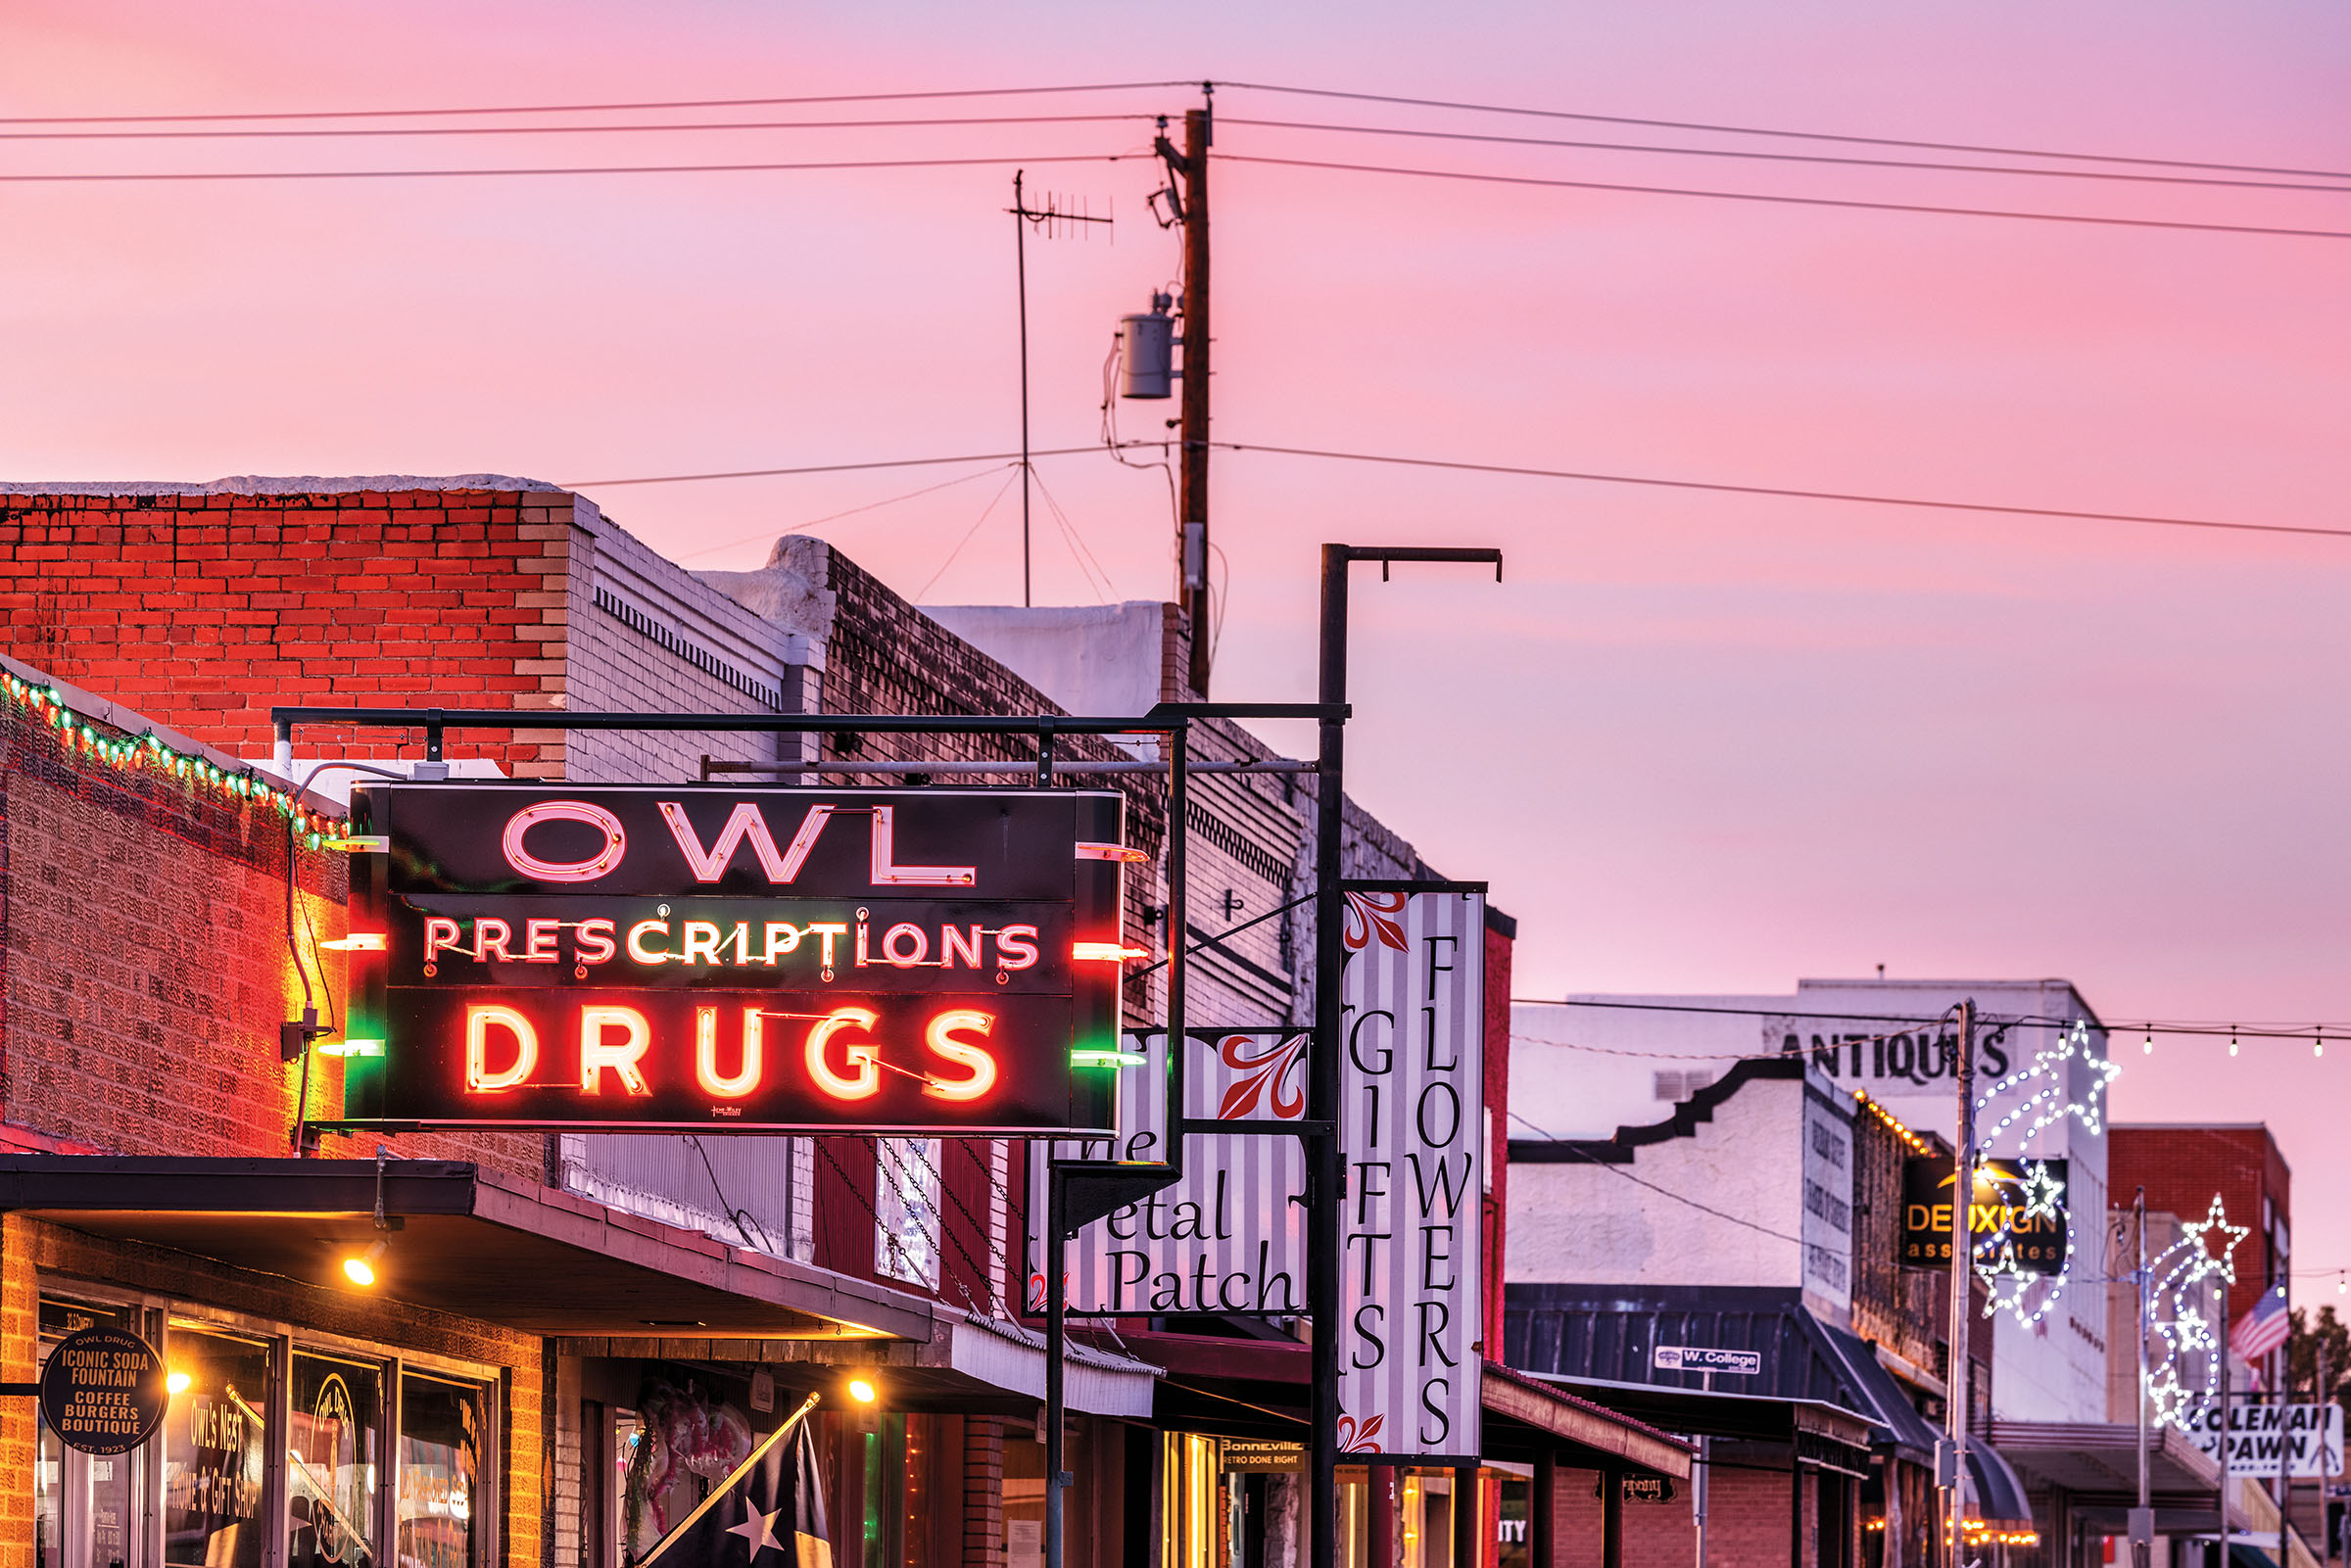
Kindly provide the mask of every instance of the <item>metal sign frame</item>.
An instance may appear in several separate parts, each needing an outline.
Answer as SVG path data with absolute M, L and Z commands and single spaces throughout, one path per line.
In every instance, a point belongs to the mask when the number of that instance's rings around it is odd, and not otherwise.
M 1211 718 L 1307 720 L 1319 725 L 1316 772 L 1316 1012 L 1306 1118 L 1282 1129 L 1301 1137 L 1308 1151 L 1309 1315 L 1334 1322 L 1341 1301 L 1341 1152 L 1336 1131 L 1340 1105 L 1343 811 L 1349 581 L 1355 562 L 1416 563 L 1490 564 L 1501 581 L 1503 552 L 1483 547 L 1358 546 L 1325 543 L 1321 552 L 1318 701 L 1311 703 L 1161 702 L 1138 718 L 1080 717 L 656 713 L 290 705 L 271 708 L 275 764 L 290 777 L 293 734 L 303 724 L 423 732 L 426 763 L 441 763 L 448 730 L 676 732 L 785 735 L 976 735 L 1035 737 L 1037 787 L 1052 787 L 1057 736 L 1164 736 L 1167 743 L 1170 808 L 1168 930 L 1184 932 L 1189 726 Z M 1075 1479 L 1063 1469 L 1067 1316 L 1061 1259 L 1074 1230 L 1181 1179 L 1183 1137 L 1170 1139 L 1165 1162 L 1055 1161 L 1050 1173 L 1047 1221 L 1046 1470 L 1046 1568 L 1062 1568 L 1065 1494 Z M 1312 1436 L 1309 1448 L 1310 1568 L 1336 1568 L 1339 1336 L 1318 1333 L 1312 1342 Z M 1171 941 L 1165 1029 L 1173 1040 L 1185 1036 L 1185 943 Z M 1167 1078 L 1168 1125 L 1187 1135 L 1202 1128 L 1184 1114 L 1182 1056 L 1177 1050 Z M 307 1075 L 294 1142 L 308 1152 Z

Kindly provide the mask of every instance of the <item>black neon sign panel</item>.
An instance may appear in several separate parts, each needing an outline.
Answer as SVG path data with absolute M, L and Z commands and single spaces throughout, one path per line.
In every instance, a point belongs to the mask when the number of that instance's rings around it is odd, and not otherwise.
M 569 787 L 530 784 L 368 784 L 354 790 L 352 833 L 385 843 L 354 858 L 345 1122 L 550 1128 L 1021 1132 L 1107 1128 L 1120 1024 L 1121 908 L 1123 798 L 1114 792 L 1036 789 L 745 789 L 688 786 Z

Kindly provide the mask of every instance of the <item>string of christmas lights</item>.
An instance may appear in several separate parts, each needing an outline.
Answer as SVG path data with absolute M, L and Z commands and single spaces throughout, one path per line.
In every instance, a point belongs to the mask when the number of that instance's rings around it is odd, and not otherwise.
M 179 751 L 151 731 L 139 736 L 127 736 L 70 707 L 58 688 L 39 686 L 0 670 L 0 695 L 54 732 L 67 755 L 87 764 L 181 783 L 225 801 L 249 802 L 266 807 L 291 820 L 296 837 L 312 850 L 333 846 L 344 829 L 340 822 L 304 806 L 294 793 L 267 784 L 251 769 L 240 772 L 223 769 L 201 754 Z

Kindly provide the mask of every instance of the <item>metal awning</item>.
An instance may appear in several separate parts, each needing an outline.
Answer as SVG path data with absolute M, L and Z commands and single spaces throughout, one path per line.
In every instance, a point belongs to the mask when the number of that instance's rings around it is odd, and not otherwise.
M 380 1238 L 390 1245 L 377 1266 L 380 1297 L 548 1336 L 652 1336 L 790 1340 L 900 1339 L 926 1343 L 934 1337 L 934 1305 L 918 1296 L 744 1249 L 460 1162 L 272 1159 L 192 1159 L 32 1155 L 0 1157 L 0 1209 L 113 1240 L 166 1249 L 348 1293 L 339 1259 Z M 393 1231 L 374 1227 L 378 1202 Z
M 1234 1437 L 1305 1442 L 1310 1429 L 1308 1400 L 1311 1359 L 1309 1348 L 1299 1343 L 1154 1333 L 1128 1336 L 1130 1350 L 1165 1369 L 1152 1417 L 1159 1427 Z M 1524 1463 L 1547 1450 L 1571 1469 L 1609 1468 L 1685 1480 L 1690 1473 L 1691 1448 L 1677 1438 L 1628 1415 L 1488 1360 L 1482 1367 L 1483 1459 Z
M 1980 1519 L 1993 1525 L 2020 1525 L 2029 1527 L 2035 1522 L 2026 1487 L 2019 1475 L 1999 1453 L 1985 1441 L 1971 1436 L 1967 1452 L 1971 1489 L 1969 1519 Z
M 2122 1424 L 1993 1421 L 1989 1434 L 1992 1445 L 2032 1488 L 2065 1492 L 2073 1516 L 2107 1534 L 2121 1534 L 2127 1527 L 2127 1513 L 2136 1502 L 2136 1428 Z M 2218 1463 L 2175 1428 L 2160 1427 L 2149 1434 L 2150 1492 L 2157 1533 L 2169 1535 L 2215 1531 L 2218 1523 L 2216 1492 L 2220 1479 Z
M 1788 1445 L 1799 1461 L 1861 1477 L 1870 1473 L 1874 1417 L 1823 1402 L 1548 1374 L 1523 1374 L 1656 1428 L 1698 1436 Z

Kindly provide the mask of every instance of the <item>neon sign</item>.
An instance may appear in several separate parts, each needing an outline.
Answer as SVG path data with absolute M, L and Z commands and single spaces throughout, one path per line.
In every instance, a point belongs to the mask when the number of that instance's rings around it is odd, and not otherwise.
M 1124 868 L 1143 855 L 1122 845 L 1123 798 L 1112 791 L 607 787 L 464 784 L 366 784 L 354 792 L 355 832 L 385 846 L 353 861 L 349 1032 L 381 1049 L 346 1057 L 344 1124 L 732 1130 L 828 1129 L 1030 1133 L 1109 1127 L 1115 1075 L 1092 1057 L 1118 1045 L 1121 977 L 1150 950 L 1128 945 L 1122 924 Z

